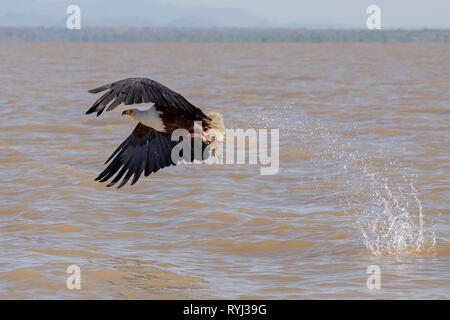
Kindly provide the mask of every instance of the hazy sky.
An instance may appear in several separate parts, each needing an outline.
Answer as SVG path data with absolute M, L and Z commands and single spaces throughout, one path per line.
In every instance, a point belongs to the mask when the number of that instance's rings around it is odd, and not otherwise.
M 235 7 L 244 9 L 251 13 L 276 22 L 287 22 L 299 20 L 314 21 L 326 21 L 342 23 L 350 25 L 365 25 L 367 15 L 365 11 L 367 7 L 372 4 L 378 5 L 381 9 L 381 14 L 382 26 L 389 27 L 437 27 L 450 28 L 450 0 L 332 0 L 157 0 L 160 2 L 172 3 L 180 5 L 199 5 L 213 7 Z
M 173 4 L 179 6 L 196 6 L 220 8 L 226 7 L 241 8 L 254 15 L 276 23 L 305 22 L 318 22 L 335 23 L 353 27 L 365 28 L 367 19 L 366 8 L 370 5 L 378 5 L 381 9 L 381 28 L 450 28 L 450 0 L 150 0 L 168 4 Z M 25 0 L 17 0 L 6 3 L 6 7 L 19 7 L 18 3 Z M 35 1 L 51 3 L 69 0 L 33 0 Z M 126 0 L 122 3 L 129 3 L 131 8 L 134 0 Z M 77 0 L 74 0 L 70 3 L 77 4 Z M 116 4 L 116 0 L 110 0 Z M 126 11 L 120 13 L 126 15 Z M 93 4 L 97 0 L 92 0 Z M 2 7 L 0 4 L 0 12 Z

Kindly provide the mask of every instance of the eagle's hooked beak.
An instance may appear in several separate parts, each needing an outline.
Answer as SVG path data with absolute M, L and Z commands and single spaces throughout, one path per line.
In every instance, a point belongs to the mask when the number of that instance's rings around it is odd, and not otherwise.
M 134 112 L 131 110 L 126 110 L 122 112 L 122 115 L 130 115 Z

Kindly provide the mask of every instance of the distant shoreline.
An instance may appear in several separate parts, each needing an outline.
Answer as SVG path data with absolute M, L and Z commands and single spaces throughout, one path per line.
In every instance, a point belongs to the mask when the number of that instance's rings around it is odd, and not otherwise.
M 298 43 L 319 43 L 323 42 L 346 43 L 424 43 L 428 42 L 445 43 L 450 43 L 450 29 L 433 29 L 413 30 L 397 29 L 377 30 L 355 29 L 341 30 L 335 29 L 331 30 L 321 29 L 284 29 L 280 28 L 272 29 L 250 28 L 197 28 L 131 27 L 112 28 L 100 27 L 83 27 L 79 30 L 69 30 L 65 28 L 51 27 L 0 27 L 0 42 L 150 42 L 163 43 L 167 42 L 222 43 L 271 43 L 275 42 Z

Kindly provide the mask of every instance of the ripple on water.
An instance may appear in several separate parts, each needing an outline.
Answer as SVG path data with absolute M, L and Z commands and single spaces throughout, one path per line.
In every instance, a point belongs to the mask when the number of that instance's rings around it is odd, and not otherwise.
M 133 44 L 134 50 L 128 50 L 128 44 L 12 44 L 0 47 L 2 87 L 5 94 L 1 96 L 0 147 L 0 298 L 216 298 L 444 298 L 448 296 L 449 219 L 448 168 L 450 153 L 448 146 L 448 45 L 416 44 Z M 205 109 L 222 111 L 228 128 L 276 128 L 280 130 L 280 170 L 275 176 L 260 176 L 258 166 L 182 166 L 170 167 L 117 191 L 92 181 L 104 168 L 103 162 L 136 125 L 132 120 L 121 117 L 119 109 L 95 118 L 83 114 L 96 98 L 85 90 L 120 78 L 142 74 L 142 60 L 153 77 L 189 97 L 190 101 Z M 366 290 L 366 268 L 374 263 L 382 265 L 382 290 L 377 294 Z M 80 292 L 65 289 L 66 267 L 79 263 L 84 278 Z

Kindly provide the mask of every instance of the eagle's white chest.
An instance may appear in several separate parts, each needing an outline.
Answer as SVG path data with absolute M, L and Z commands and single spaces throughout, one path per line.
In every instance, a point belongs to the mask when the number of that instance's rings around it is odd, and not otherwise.
M 165 132 L 165 127 L 161 118 L 162 112 L 155 110 L 157 109 L 153 106 L 148 110 L 138 112 L 135 117 L 138 121 L 147 126 L 152 128 L 157 131 L 164 132 Z

